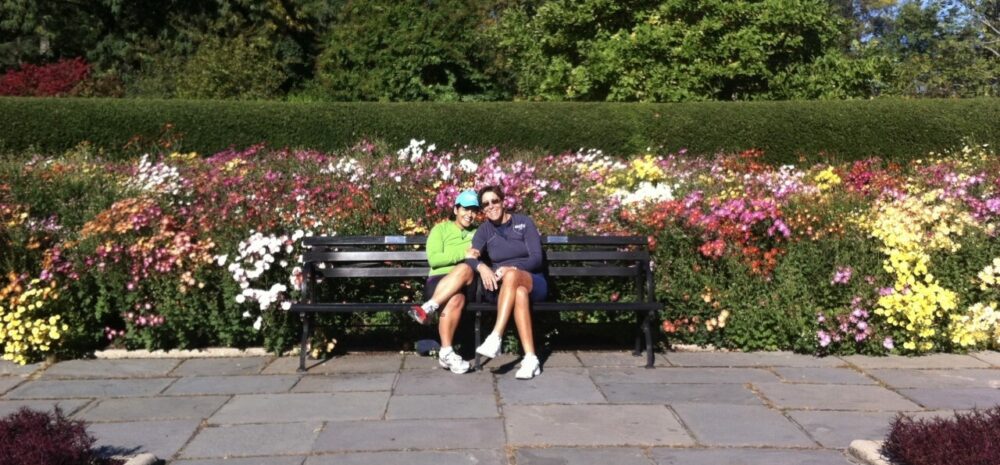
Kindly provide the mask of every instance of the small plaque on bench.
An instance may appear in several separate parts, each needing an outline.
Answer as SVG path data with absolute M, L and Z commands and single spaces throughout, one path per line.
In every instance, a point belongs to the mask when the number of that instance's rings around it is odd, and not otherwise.
M 406 244 L 407 240 L 406 236 L 384 236 L 384 244 Z
M 554 244 L 561 244 L 568 243 L 569 241 L 568 236 L 548 236 L 547 239 L 547 243 Z

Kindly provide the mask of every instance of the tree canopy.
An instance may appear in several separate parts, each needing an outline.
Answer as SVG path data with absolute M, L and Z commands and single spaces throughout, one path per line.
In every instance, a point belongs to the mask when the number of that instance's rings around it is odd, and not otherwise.
M 869 98 L 881 96 L 940 97 L 996 96 L 1000 88 L 1000 0 L 373 0 L 49 0 L 0 0 L 0 74 L 26 64 L 42 65 L 81 57 L 94 67 L 83 95 L 115 94 L 128 96 L 359 101 L 559 100 L 564 101 L 664 101 Z

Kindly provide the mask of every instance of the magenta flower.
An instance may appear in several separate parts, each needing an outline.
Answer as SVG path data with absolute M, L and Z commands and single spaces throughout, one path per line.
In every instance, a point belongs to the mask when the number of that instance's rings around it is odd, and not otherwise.
M 833 276 L 831 280 L 831 284 L 847 284 L 850 280 L 852 276 L 853 272 L 852 268 L 848 266 L 843 267 L 838 267 Z

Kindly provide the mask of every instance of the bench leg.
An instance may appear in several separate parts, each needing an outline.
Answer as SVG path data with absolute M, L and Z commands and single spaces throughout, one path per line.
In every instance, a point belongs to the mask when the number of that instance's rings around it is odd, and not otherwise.
M 307 344 L 310 333 L 310 326 L 309 317 L 305 312 L 301 312 L 300 317 L 303 323 L 301 338 L 300 343 L 299 366 L 296 372 L 305 372 L 306 370 L 305 364 L 307 353 Z
M 476 312 L 474 327 L 474 343 L 476 349 L 481 343 L 481 310 Z M 477 352 L 475 352 L 475 372 L 481 370 L 481 363 L 480 354 Z
M 647 355 L 647 363 L 645 368 L 650 369 L 654 368 L 654 356 L 655 358 L 652 336 L 652 328 L 655 312 L 653 311 L 649 311 L 644 321 L 643 330 L 645 336 L 645 340 Z
M 644 330 L 644 326 L 645 322 L 644 317 L 641 312 L 637 311 L 635 313 L 636 321 L 635 344 L 634 350 L 632 355 L 636 357 L 640 356 L 642 352 L 642 337 Z

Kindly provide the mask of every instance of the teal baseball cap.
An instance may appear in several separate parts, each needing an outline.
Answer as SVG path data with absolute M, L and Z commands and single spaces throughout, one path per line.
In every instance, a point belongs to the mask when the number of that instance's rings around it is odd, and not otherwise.
M 480 206 L 478 199 L 478 195 L 475 191 L 470 189 L 462 192 L 457 196 L 455 201 L 455 205 L 460 206 L 467 208 L 479 208 Z

